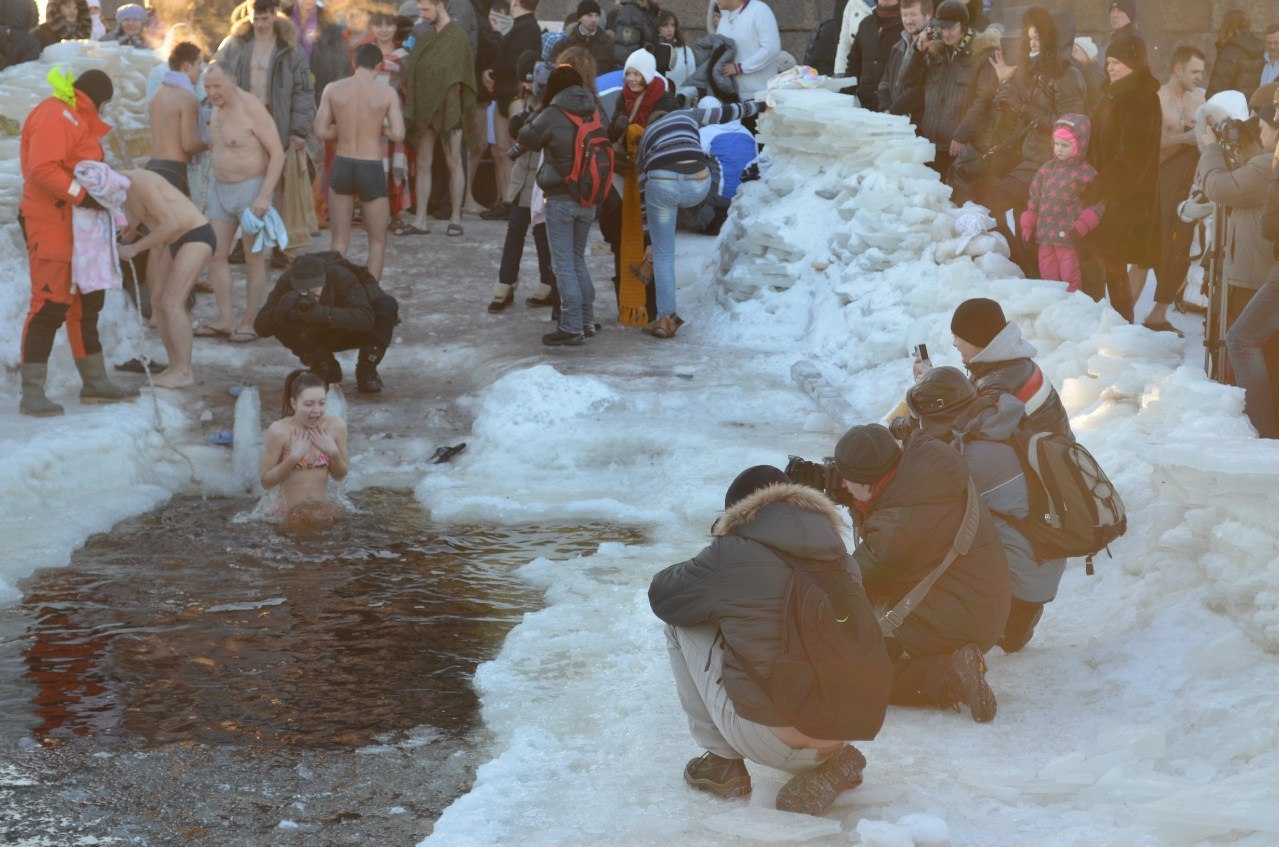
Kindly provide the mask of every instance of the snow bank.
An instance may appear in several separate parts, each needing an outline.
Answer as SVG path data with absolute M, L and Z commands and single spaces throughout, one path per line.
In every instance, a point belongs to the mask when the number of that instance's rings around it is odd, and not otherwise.
M 486 722 L 496 734 L 494 759 L 480 769 L 474 790 L 447 810 L 423 845 L 591 845 L 742 844 L 779 841 L 876 845 L 1270 845 L 1279 839 L 1279 804 L 1275 803 L 1276 696 L 1279 686 L 1274 510 L 1279 444 L 1257 442 L 1241 413 L 1242 395 L 1186 365 L 1186 342 L 1127 325 L 1112 311 L 1054 282 L 1021 280 L 980 208 L 954 209 L 902 120 L 856 110 L 851 100 L 822 92 L 784 91 L 762 125 L 772 164 L 761 181 L 744 186 L 706 273 L 682 262 L 681 310 L 697 340 L 671 343 L 684 370 L 666 377 L 585 376 L 543 366 L 508 374 L 478 398 L 476 435 L 452 478 L 427 477 L 416 492 L 437 517 L 459 520 L 526 520 L 545 513 L 654 523 L 651 545 L 604 545 L 593 556 L 531 563 L 523 573 L 547 592 L 548 607 L 527 617 L 477 677 Z M 1074 566 L 1027 652 L 987 657 L 1000 715 L 990 727 L 947 713 L 894 708 L 880 738 L 867 746 L 867 782 L 817 821 L 774 812 L 770 805 L 783 776 L 756 766 L 750 803 L 721 803 L 685 788 L 679 770 L 695 750 L 674 694 L 659 626 L 644 594 L 653 571 L 696 552 L 735 472 L 760 461 L 782 464 L 788 450 L 816 457 L 830 452 L 844 419 L 877 420 L 899 400 L 910 379 L 909 347 L 927 341 L 936 364 L 960 364 L 947 328 L 954 306 L 971 295 L 996 298 L 1040 351 L 1039 361 L 1060 391 L 1080 437 L 1103 463 L 1128 502 L 1131 528 L 1091 579 Z M 813 362 L 823 404 L 814 411 L 787 377 L 798 359 Z

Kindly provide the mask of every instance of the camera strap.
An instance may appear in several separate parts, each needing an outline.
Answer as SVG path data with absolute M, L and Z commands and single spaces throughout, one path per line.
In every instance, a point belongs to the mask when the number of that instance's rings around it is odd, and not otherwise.
M 980 524 L 979 496 L 970 477 L 966 494 L 966 510 L 958 531 L 946 555 L 940 564 L 932 571 L 890 610 L 881 614 L 878 623 L 884 637 L 891 637 L 913 610 L 923 599 L 936 582 L 959 556 L 967 554 L 970 550 Z

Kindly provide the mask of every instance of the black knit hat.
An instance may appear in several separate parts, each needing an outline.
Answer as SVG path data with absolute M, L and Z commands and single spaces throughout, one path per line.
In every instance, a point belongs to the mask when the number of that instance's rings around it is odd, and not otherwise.
M 986 298 L 975 298 L 963 301 L 952 316 L 951 331 L 957 337 L 979 348 L 985 348 L 1004 328 L 1008 323 L 1000 306 L 996 301 Z
M 944 0 L 937 8 L 934 14 L 933 21 L 943 23 L 957 23 L 966 29 L 970 24 L 970 16 L 966 6 L 962 0 Z
M 842 436 L 835 448 L 835 464 L 840 476 L 851 482 L 872 485 L 888 474 L 900 461 L 901 449 L 888 429 L 878 424 L 854 426 Z
M 1131 21 L 1135 23 L 1137 15 L 1137 5 L 1136 0 L 1110 0 L 1107 6 L 1107 11 L 1118 9 L 1126 14 Z
M 567 65 L 559 65 L 550 72 L 542 97 L 542 102 L 549 105 L 555 97 L 564 90 L 575 85 L 580 86 L 584 84 L 582 77 L 575 69 Z
M 577 6 L 576 17 L 580 19 L 583 15 L 590 14 L 602 15 L 602 9 L 599 3 L 594 0 L 581 0 Z
M 86 93 L 98 108 L 113 98 L 114 88 L 111 79 L 106 73 L 98 69 L 89 69 L 75 78 L 73 87 Z
M 766 465 L 759 465 L 747 469 L 739 474 L 730 486 L 726 494 L 724 508 L 729 509 L 752 494 L 771 485 L 780 484 L 790 484 L 791 480 L 784 472 L 775 467 Z
M 1146 45 L 1143 39 L 1134 33 L 1123 33 L 1115 38 L 1107 49 L 1106 58 L 1113 58 L 1122 63 L 1133 70 L 1137 70 L 1148 67 L 1148 54 Z
M 517 80 L 525 82 L 532 82 L 534 78 L 534 74 L 536 66 L 539 60 L 539 54 L 535 51 L 528 50 L 522 53 L 517 60 L 516 69 L 516 76 Z
M 923 418 L 948 415 L 965 407 L 977 396 L 975 385 L 957 368 L 947 366 L 930 369 L 919 382 L 908 390 L 906 397 L 907 406 L 916 417 Z
M 291 283 L 294 290 L 302 291 L 312 289 L 323 285 L 326 280 L 326 269 L 324 260 L 315 255 L 308 254 L 298 257 L 292 264 L 289 270 Z

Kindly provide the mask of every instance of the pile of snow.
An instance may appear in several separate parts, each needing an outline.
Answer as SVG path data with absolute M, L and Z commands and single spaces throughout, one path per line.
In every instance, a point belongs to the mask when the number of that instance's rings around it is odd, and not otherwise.
M 1257 442 L 1242 412 L 1242 392 L 1209 382 L 1188 360 L 1187 342 L 1125 324 L 1113 311 L 1054 282 L 1020 279 L 977 209 L 956 210 L 899 121 L 852 108 L 849 101 L 818 91 L 784 91 L 763 123 L 771 163 L 764 180 L 745 185 L 716 249 L 702 268 L 688 261 L 680 294 L 686 332 L 655 355 L 681 364 L 665 373 L 609 365 L 596 375 L 568 374 L 545 365 L 510 373 L 477 398 L 477 428 L 450 476 L 428 475 L 416 493 L 437 518 L 468 522 L 566 517 L 652 523 L 649 545 L 604 544 L 594 555 L 530 563 L 522 574 L 546 591 L 547 608 L 527 616 L 475 680 L 496 745 L 473 790 L 447 809 L 423 845 L 702 844 L 1025 845 L 1272 845 L 1279 840 L 1279 805 L 1274 802 L 1279 626 L 1273 496 L 1279 477 L 1279 444 Z M 1039 361 L 1061 392 L 1076 431 L 1107 469 L 1128 502 L 1131 527 L 1091 578 L 1075 563 L 1027 651 L 987 657 L 1000 715 L 986 727 L 950 713 L 894 708 L 879 739 L 864 746 L 869 763 L 865 783 L 818 820 L 778 813 L 770 806 L 784 775 L 754 766 L 750 802 L 720 802 L 687 789 L 679 771 L 696 753 L 675 696 L 660 626 L 648 608 L 646 589 L 653 572 L 700 549 L 732 476 L 757 461 L 784 464 L 786 452 L 828 455 L 846 420 L 875 421 L 896 404 L 910 380 L 909 348 L 926 341 L 936 364 L 960 364 L 950 345 L 949 318 L 957 303 L 973 295 L 996 298 L 1040 351 Z M 795 373 L 822 385 L 815 408 L 788 376 Z

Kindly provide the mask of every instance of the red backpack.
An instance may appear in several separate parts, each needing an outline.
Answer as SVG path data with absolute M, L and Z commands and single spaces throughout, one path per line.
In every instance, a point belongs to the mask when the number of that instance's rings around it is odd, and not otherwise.
M 576 128 L 573 168 L 563 179 L 569 193 L 581 206 L 589 208 L 601 205 L 608 196 L 614 169 L 614 150 L 600 118 L 599 110 L 595 110 L 589 118 L 583 118 L 570 112 L 562 107 L 558 107 Z

